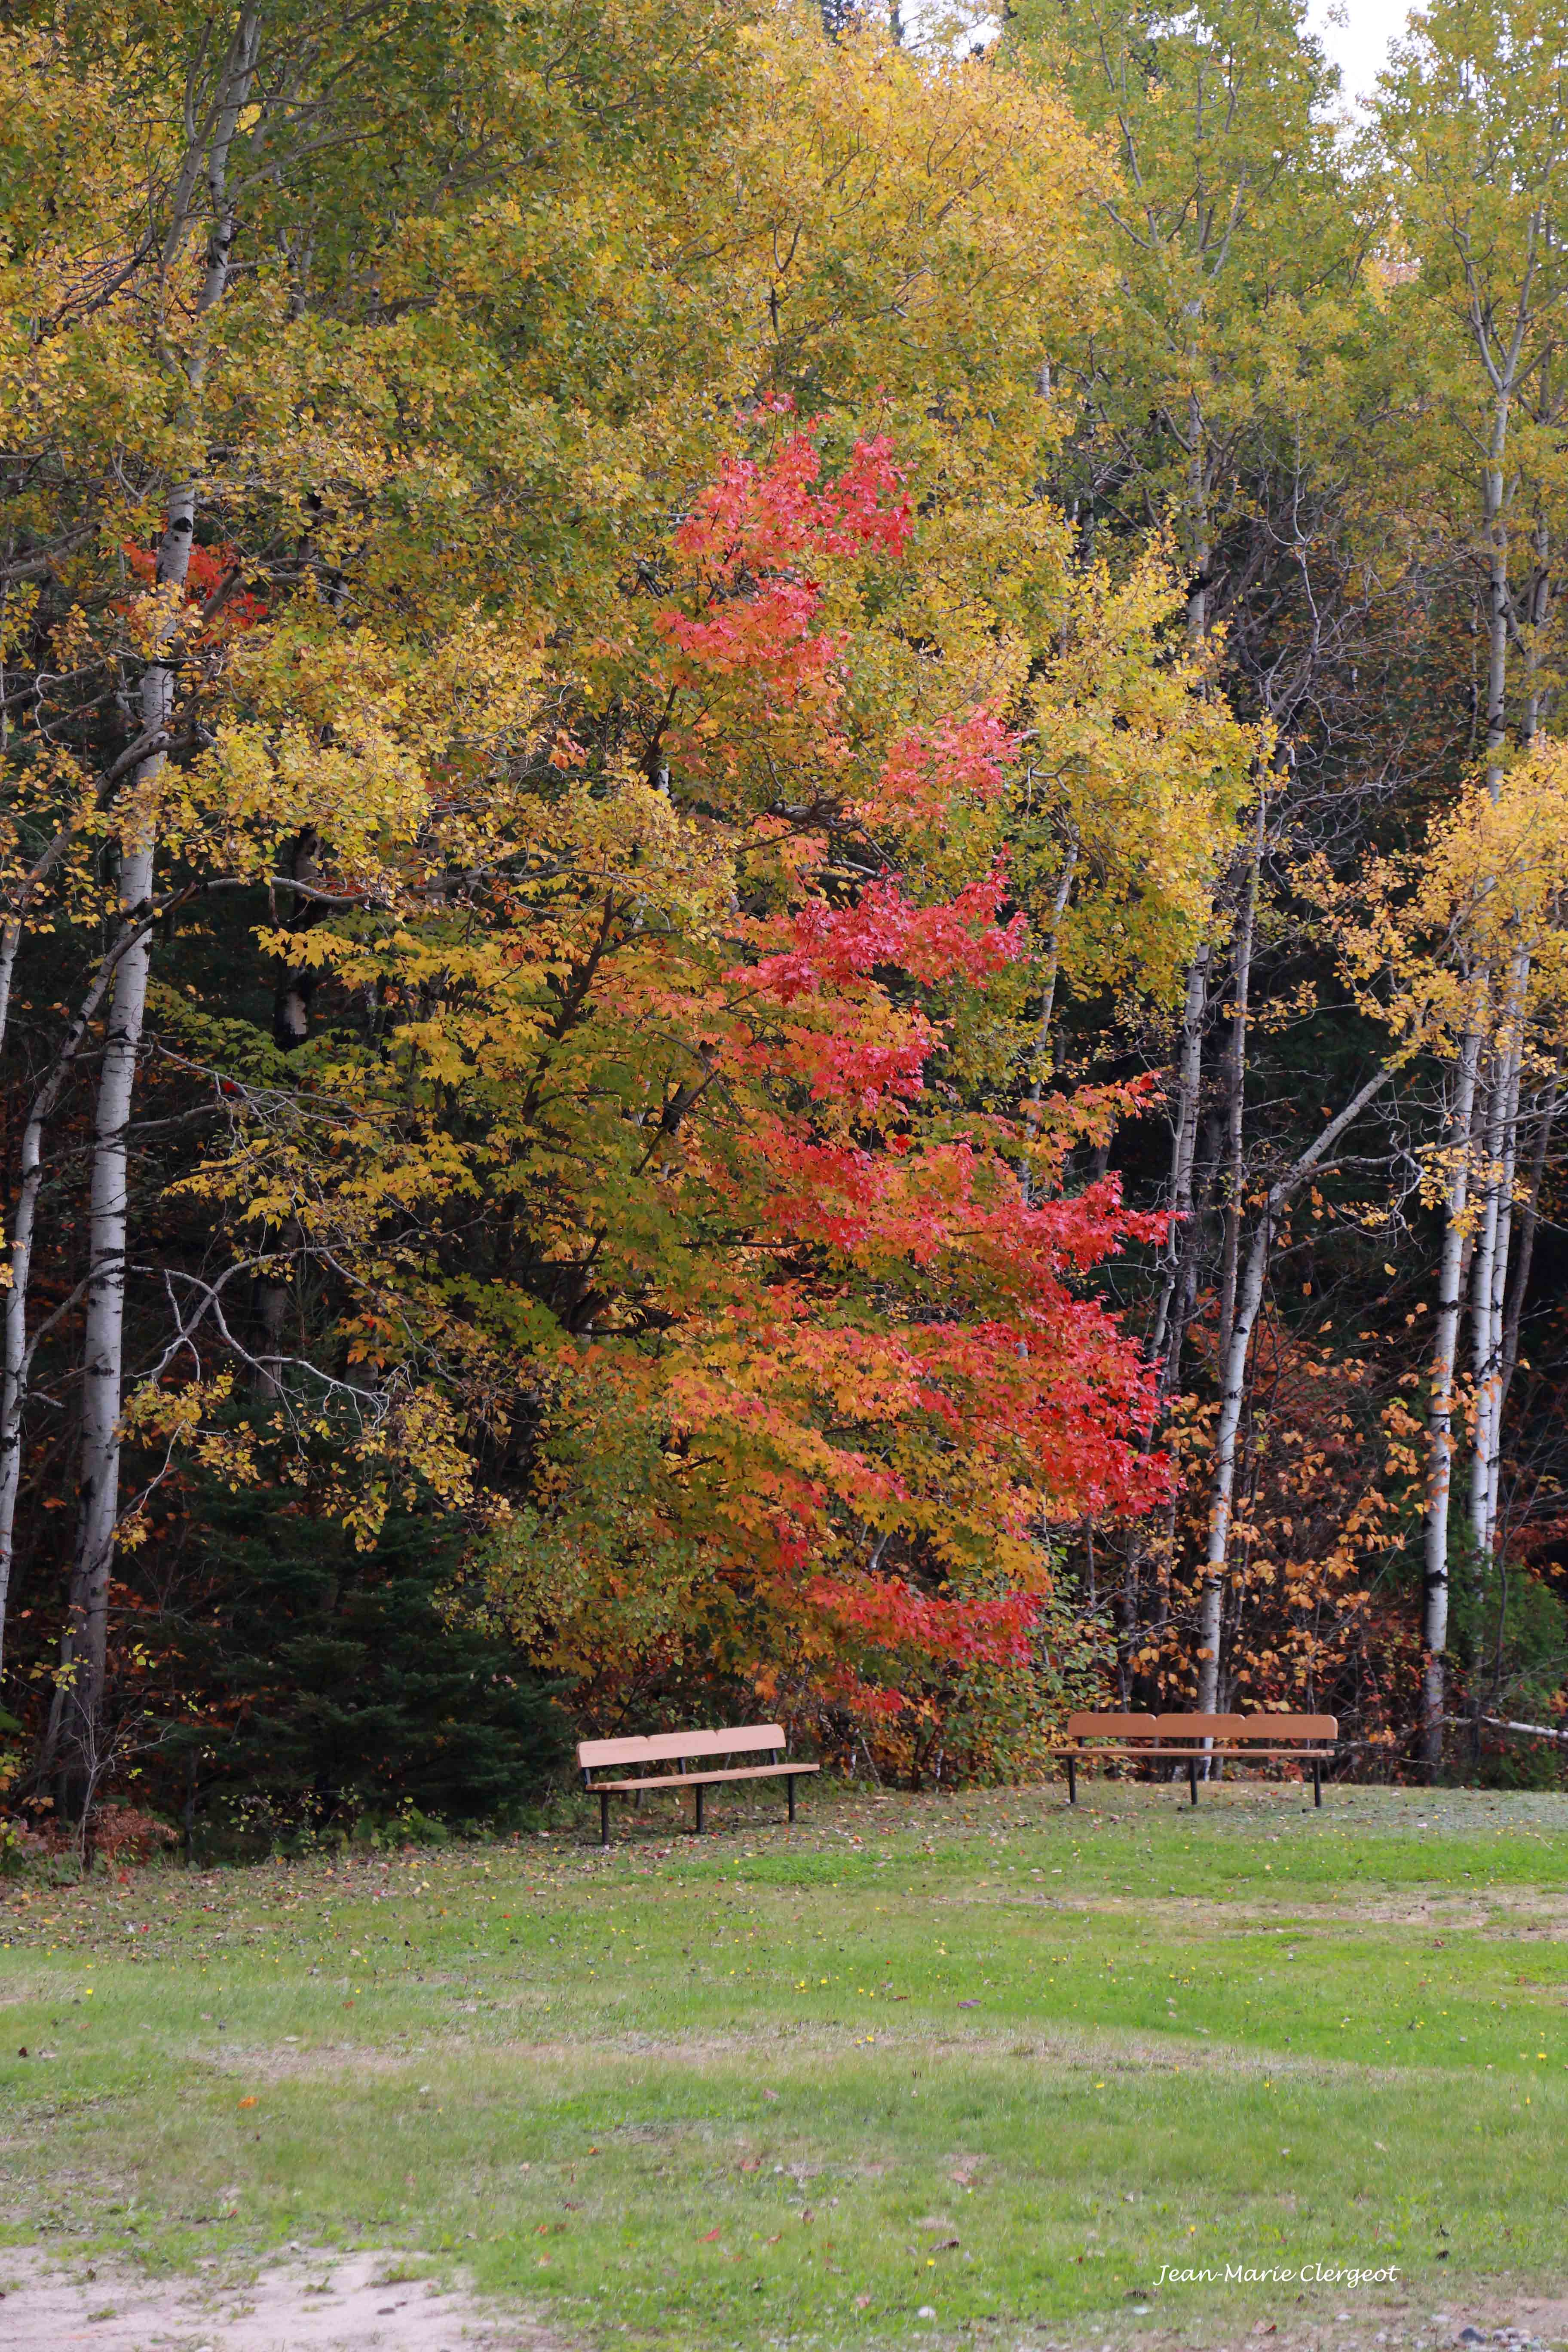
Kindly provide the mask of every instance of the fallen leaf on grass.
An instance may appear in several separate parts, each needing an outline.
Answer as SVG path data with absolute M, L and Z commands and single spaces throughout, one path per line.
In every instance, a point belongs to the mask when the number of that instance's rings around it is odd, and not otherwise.
M 701 2238 L 699 2242 L 706 2243 L 713 2242 L 721 2237 L 721 2231 L 720 2228 L 715 2228 Z
M 256 2095 L 248 2095 L 240 2099 L 237 2104 L 240 2109 L 247 2109 L 253 2108 L 258 2104 Z

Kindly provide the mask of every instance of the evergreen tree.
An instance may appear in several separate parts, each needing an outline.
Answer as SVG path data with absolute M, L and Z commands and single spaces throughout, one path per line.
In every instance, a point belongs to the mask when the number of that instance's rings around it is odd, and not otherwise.
M 503 1820 L 537 1797 L 565 1752 L 568 1727 L 545 1684 L 522 1664 L 513 1645 L 441 1611 L 440 1593 L 455 1569 L 460 1536 L 433 1513 L 402 1510 L 389 1516 L 373 1549 L 357 1552 L 345 1530 L 271 1490 L 214 1490 L 202 1502 L 204 1609 L 179 1625 L 165 1618 L 169 1644 L 186 1685 L 202 1693 L 201 1716 L 172 1741 L 167 1755 L 204 1815 L 266 1805 L 269 1820 L 300 1827 L 350 1826 L 363 1815 L 409 1810 L 453 1822 Z

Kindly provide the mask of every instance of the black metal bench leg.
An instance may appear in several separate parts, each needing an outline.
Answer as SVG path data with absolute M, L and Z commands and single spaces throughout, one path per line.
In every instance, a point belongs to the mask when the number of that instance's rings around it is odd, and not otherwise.
M 1197 1780 L 1197 1760 L 1195 1755 L 1189 1759 L 1188 1772 L 1190 1790 L 1190 1802 L 1195 1807 L 1198 1801 Z
M 1321 1763 L 1314 1759 L 1313 1767 L 1314 1802 L 1317 1807 L 1321 1807 Z
M 606 1848 L 609 1844 L 609 1798 L 607 1793 L 601 1793 L 601 1846 Z
M 1069 1787 L 1069 1804 L 1076 1804 L 1076 1760 L 1070 1754 L 1067 1759 L 1067 1766 Z
M 795 1777 L 790 1774 L 786 1779 L 788 1821 L 793 1825 L 795 1821 Z
M 700 1783 L 694 1790 L 695 1811 L 695 1833 L 700 1836 L 703 1831 L 704 1788 Z

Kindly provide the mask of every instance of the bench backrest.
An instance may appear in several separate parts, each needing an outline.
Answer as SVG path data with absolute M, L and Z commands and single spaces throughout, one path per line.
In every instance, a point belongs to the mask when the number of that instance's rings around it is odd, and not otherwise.
M 1157 1716 L 1139 1713 L 1080 1712 L 1069 1716 L 1066 1728 L 1069 1738 L 1156 1739 L 1163 1743 L 1172 1739 L 1338 1741 L 1338 1722 L 1336 1717 L 1257 1712 L 1245 1717 L 1236 1714 L 1164 1713 Z
M 1162 1714 L 1155 1720 L 1160 1739 L 1233 1739 L 1242 1735 L 1246 1727 L 1246 1718 L 1237 1714 L 1185 1712 Z
M 1068 1717 L 1067 1730 L 1068 1738 L 1153 1738 L 1156 1728 L 1156 1718 L 1149 1714 L 1079 1712 Z
M 658 1735 L 638 1736 L 582 1741 L 577 1749 L 579 1766 L 584 1772 L 599 1768 L 685 1761 L 772 1750 L 783 1752 L 786 1745 L 784 1728 L 775 1723 Z

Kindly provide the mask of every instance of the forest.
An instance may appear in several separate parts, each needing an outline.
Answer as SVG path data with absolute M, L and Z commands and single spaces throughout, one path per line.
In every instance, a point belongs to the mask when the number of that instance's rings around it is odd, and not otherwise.
M 1568 0 L 1432 0 L 1358 111 L 1290 0 L 1021 0 L 984 26 L 797 0 L 5 0 L 0 6 L 0 1792 L 7 1842 L 110 1834 L 116 1812 L 221 1843 L 521 1819 L 577 1736 L 771 1717 L 836 1769 L 917 1789 L 1031 1778 L 1074 1704 L 1332 1711 L 1356 1776 L 1556 1785 L 1568 1693 L 1563 1083 L 1568 1033 L 1568 778 L 1556 574 L 1568 519 Z

